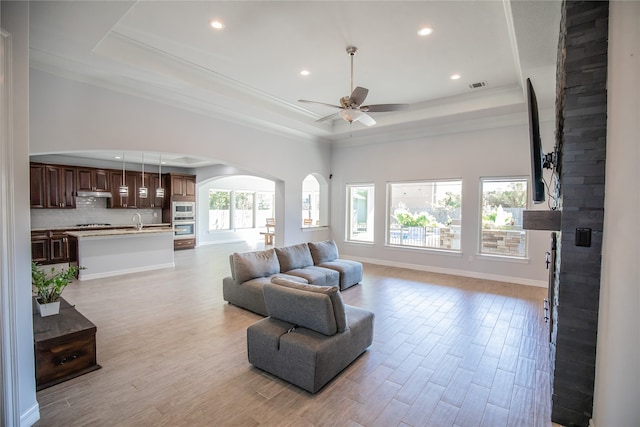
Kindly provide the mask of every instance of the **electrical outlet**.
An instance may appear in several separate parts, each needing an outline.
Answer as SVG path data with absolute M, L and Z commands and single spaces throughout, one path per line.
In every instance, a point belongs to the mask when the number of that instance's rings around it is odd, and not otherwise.
M 591 228 L 582 228 L 578 227 L 580 228 L 576 228 L 575 241 L 575 246 L 587 247 L 591 247 L 591 232 L 592 232 Z

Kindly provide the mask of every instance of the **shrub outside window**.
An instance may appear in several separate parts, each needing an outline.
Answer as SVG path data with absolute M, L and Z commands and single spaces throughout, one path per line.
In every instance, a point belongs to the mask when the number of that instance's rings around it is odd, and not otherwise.
M 371 183 L 370 185 L 347 185 L 347 202 L 348 206 L 347 211 L 347 240 L 351 241 L 370 242 L 374 242 L 374 187 Z
M 525 178 L 503 178 L 499 179 L 493 178 L 481 179 L 481 202 L 482 222 L 480 244 L 480 254 L 497 255 L 522 258 L 526 257 L 526 243 L 527 233 L 522 227 L 522 218 L 523 212 L 526 208 L 527 192 L 527 182 Z
M 226 230 L 230 229 L 230 223 L 231 191 L 227 190 L 215 190 L 213 189 L 209 191 L 209 230 Z
M 460 251 L 461 223 L 462 180 L 451 180 L 449 181 L 426 181 L 403 183 L 388 183 L 388 207 L 389 213 L 387 233 L 387 245 Z

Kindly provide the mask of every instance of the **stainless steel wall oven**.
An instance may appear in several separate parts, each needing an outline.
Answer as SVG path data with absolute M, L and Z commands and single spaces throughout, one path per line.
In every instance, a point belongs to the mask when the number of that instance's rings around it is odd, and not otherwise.
M 195 202 L 172 202 L 172 221 L 174 232 L 174 239 L 190 239 L 195 238 L 195 208 Z

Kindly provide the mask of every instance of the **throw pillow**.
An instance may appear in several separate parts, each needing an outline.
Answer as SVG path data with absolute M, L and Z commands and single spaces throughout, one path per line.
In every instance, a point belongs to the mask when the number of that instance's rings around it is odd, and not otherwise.
M 282 272 L 286 272 L 292 270 L 302 268 L 313 265 L 313 260 L 308 245 L 306 243 L 280 248 L 274 248 L 277 255 L 280 266 Z
M 328 240 L 327 241 L 317 242 L 309 242 L 308 245 L 315 265 L 336 260 L 338 257 L 338 250 L 334 240 Z
M 232 263 L 234 270 L 234 277 L 237 282 L 241 283 L 255 278 L 264 277 L 279 273 L 280 267 L 277 257 L 273 248 L 265 251 L 261 251 L 244 253 L 234 253 L 232 256 Z

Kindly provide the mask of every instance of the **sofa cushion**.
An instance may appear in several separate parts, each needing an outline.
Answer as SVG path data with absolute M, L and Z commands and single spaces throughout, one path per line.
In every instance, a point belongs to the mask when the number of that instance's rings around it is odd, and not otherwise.
M 275 248 L 275 250 L 280 266 L 282 272 L 303 268 L 314 264 L 308 245 L 305 243 L 281 248 Z
M 311 292 L 328 296 L 330 300 L 331 304 L 337 332 L 343 332 L 347 329 L 348 325 L 345 306 L 341 295 L 337 286 L 318 286 L 310 284 L 302 284 L 282 276 L 274 276 L 270 281 L 274 284 L 305 292 Z M 311 311 L 306 311 L 302 310 L 302 315 L 305 319 L 315 316 L 310 316 Z M 303 323 L 296 322 L 278 317 L 282 320 L 288 321 L 304 327 Z M 312 329 L 322 332 L 314 328 L 308 327 Z
M 341 259 L 335 259 L 337 260 L 322 263 L 320 266 L 326 268 L 336 270 L 339 274 L 339 281 L 340 289 L 344 290 L 361 282 L 363 278 L 363 271 L 362 264 L 359 262 Z
M 303 278 L 310 284 L 320 286 L 340 286 L 340 275 L 338 271 L 326 268 L 315 266 L 309 266 L 303 268 L 286 271 L 286 275 Z
M 280 267 L 275 251 L 272 249 L 269 250 L 243 253 L 234 253 L 230 256 L 232 275 L 236 282 L 241 283 L 255 278 L 264 277 L 279 273 Z
M 318 265 L 325 262 L 335 261 L 338 257 L 338 250 L 334 240 L 328 240 L 327 241 L 317 242 L 309 242 L 308 244 L 314 264 Z
M 335 335 L 337 331 L 332 305 L 329 296 L 320 293 L 303 291 L 271 283 L 264 285 L 264 298 L 268 313 L 271 318 L 287 322 L 298 327 L 304 328 L 329 336 Z

